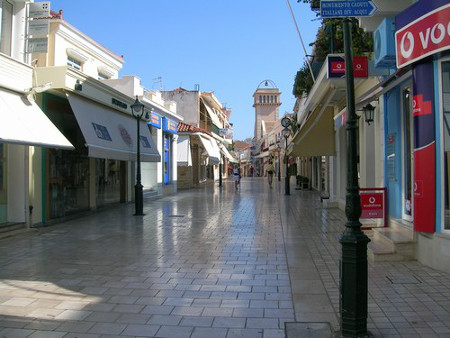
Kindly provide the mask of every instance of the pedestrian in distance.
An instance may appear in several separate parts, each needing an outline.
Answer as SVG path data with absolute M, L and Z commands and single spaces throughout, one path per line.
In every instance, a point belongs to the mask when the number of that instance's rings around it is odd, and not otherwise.
M 235 165 L 233 171 L 233 179 L 235 183 L 235 189 L 237 190 L 240 183 L 241 175 L 240 176 L 240 171 L 237 165 Z
M 268 167 L 267 165 L 267 170 L 268 180 L 270 188 L 272 188 L 273 176 L 275 170 L 273 165 L 272 162 L 273 161 L 270 161 Z

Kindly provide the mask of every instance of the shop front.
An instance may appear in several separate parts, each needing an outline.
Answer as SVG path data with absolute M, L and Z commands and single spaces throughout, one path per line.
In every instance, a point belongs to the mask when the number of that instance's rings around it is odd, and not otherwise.
M 450 4 L 443 0 L 420 0 L 395 17 L 395 38 L 397 74 L 402 74 L 403 80 L 385 95 L 386 125 L 386 178 L 388 190 L 389 217 L 400 219 L 414 231 L 417 239 L 417 248 L 416 255 L 419 260 L 433 267 L 450 271 L 450 226 L 448 221 L 450 212 L 449 201 L 449 178 L 448 159 L 450 139 L 447 116 L 450 112 L 449 100 L 450 94 L 450 34 L 448 34 L 448 18 L 450 14 Z
M 43 107 L 48 117 L 67 137 L 75 147 L 73 151 L 57 150 L 47 150 L 43 152 L 43 174 L 44 179 L 43 200 L 43 222 L 88 210 L 102 207 L 114 203 L 130 201 L 132 194 L 130 190 L 134 181 L 134 172 L 132 164 L 136 161 L 136 133 L 136 120 L 128 114 L 91 100 L 85 97 L 71 93 L 65 93 L 65 96 L 49 94 L 43 95 Z M 146 123 L 141 120 L 140 137 L 142 162 L 158 162 L 160 158 Z M 122 108 L 127 104 L 122 102 Z
M 32 156 L 36 149 L 44 148 L 53 151 L 57 149 L 66 149 L 69 153 L 74 147 L 46 116 L 33 100 L 24 93 L 21 93 L 4 88 L 0 88 L 0 208 L 0 227 L 18 223 L 26 223 L 33 210 L 33 204 L 29 202 L 29 195 L 36 192 L 29 190 L 29 173 Z

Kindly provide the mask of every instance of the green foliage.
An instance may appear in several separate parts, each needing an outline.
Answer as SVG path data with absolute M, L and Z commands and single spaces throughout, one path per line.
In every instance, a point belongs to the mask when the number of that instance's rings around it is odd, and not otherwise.
M 301 96 L 303 92 L 309 92 L 313 85 L 313 80 L 311 76 L 310 71 L 306 63 L 305 63 L 299 71 L 297 71 L 294 82 L 293 91 L 293 95 L 297 97 Z

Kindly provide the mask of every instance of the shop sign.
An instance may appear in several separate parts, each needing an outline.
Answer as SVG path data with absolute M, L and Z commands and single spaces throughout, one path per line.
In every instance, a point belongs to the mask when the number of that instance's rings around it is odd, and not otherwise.
M 27 41 L 27 53 L 47 53 L 48 49 L 48 39 L 46 38 L 28 38 Z
M 28 35 L 31 36 L 37 37 L 38 36 L 45 37 L 48 35 L 49 31 L 49 19 L 36 19 L 28 22 Z
M 399 30 L 395 33 L 396 57 L 397 68 L 400 68 L 424 58 L 430 55 L 446 50 L 450 49 L 450 3 L 430 12 L 420 17 Z
M 361 218 L 367 219 L 380 218 L 384 217 L 384 192 L 364 192 L 366 191 L 360 193 L 361 199 L 361 205 L 362 211 Z
M 36 2 L 32 3 L 28 3 L 28 18 L 38 18 L 49 17 L 50 13 L 50 2 Z
M 123 109 L 127 109 L 128 107 L 129 106 L 125 103 L 117 99 L 113 98 L 111 100 L 112 104 L 117 106 Z
M 177 127 L 178 123 L 165 117 L 163 119 L 163 131 L 169 133 L 173 134 L 177 134 Z
M 150 115 L 150 120 L 146 123 L 149 125 L 156 127 L 156 128 L 161 129 L 162 125 L 162 116 L 154 112 L 153 111 Z
M 345 78 L 345 60 L 343 56 L 328 56 L 327 61 L 328 59 L 328 69 L 327 78 Z M 353 56 L 353 72 L 354 78 L 368 78 L 368 58 L 365 56 Z

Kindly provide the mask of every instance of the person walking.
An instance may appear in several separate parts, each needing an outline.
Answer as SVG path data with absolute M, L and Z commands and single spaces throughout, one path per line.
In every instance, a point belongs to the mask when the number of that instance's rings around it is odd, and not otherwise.
M 236 164 L 233 170 L 233 179 L 235 183 L 235 189 L 237 190 L 240 183 L 241 175 L 240 176 L 240 171 L 237 165 Z
M 268 180 L 270 188 L 272 188 L 273 176 L 275 170 L 273 165 L 272 162 L 273 161 L 270 161 L 268 167 L 267 165 L 267 170 Z

